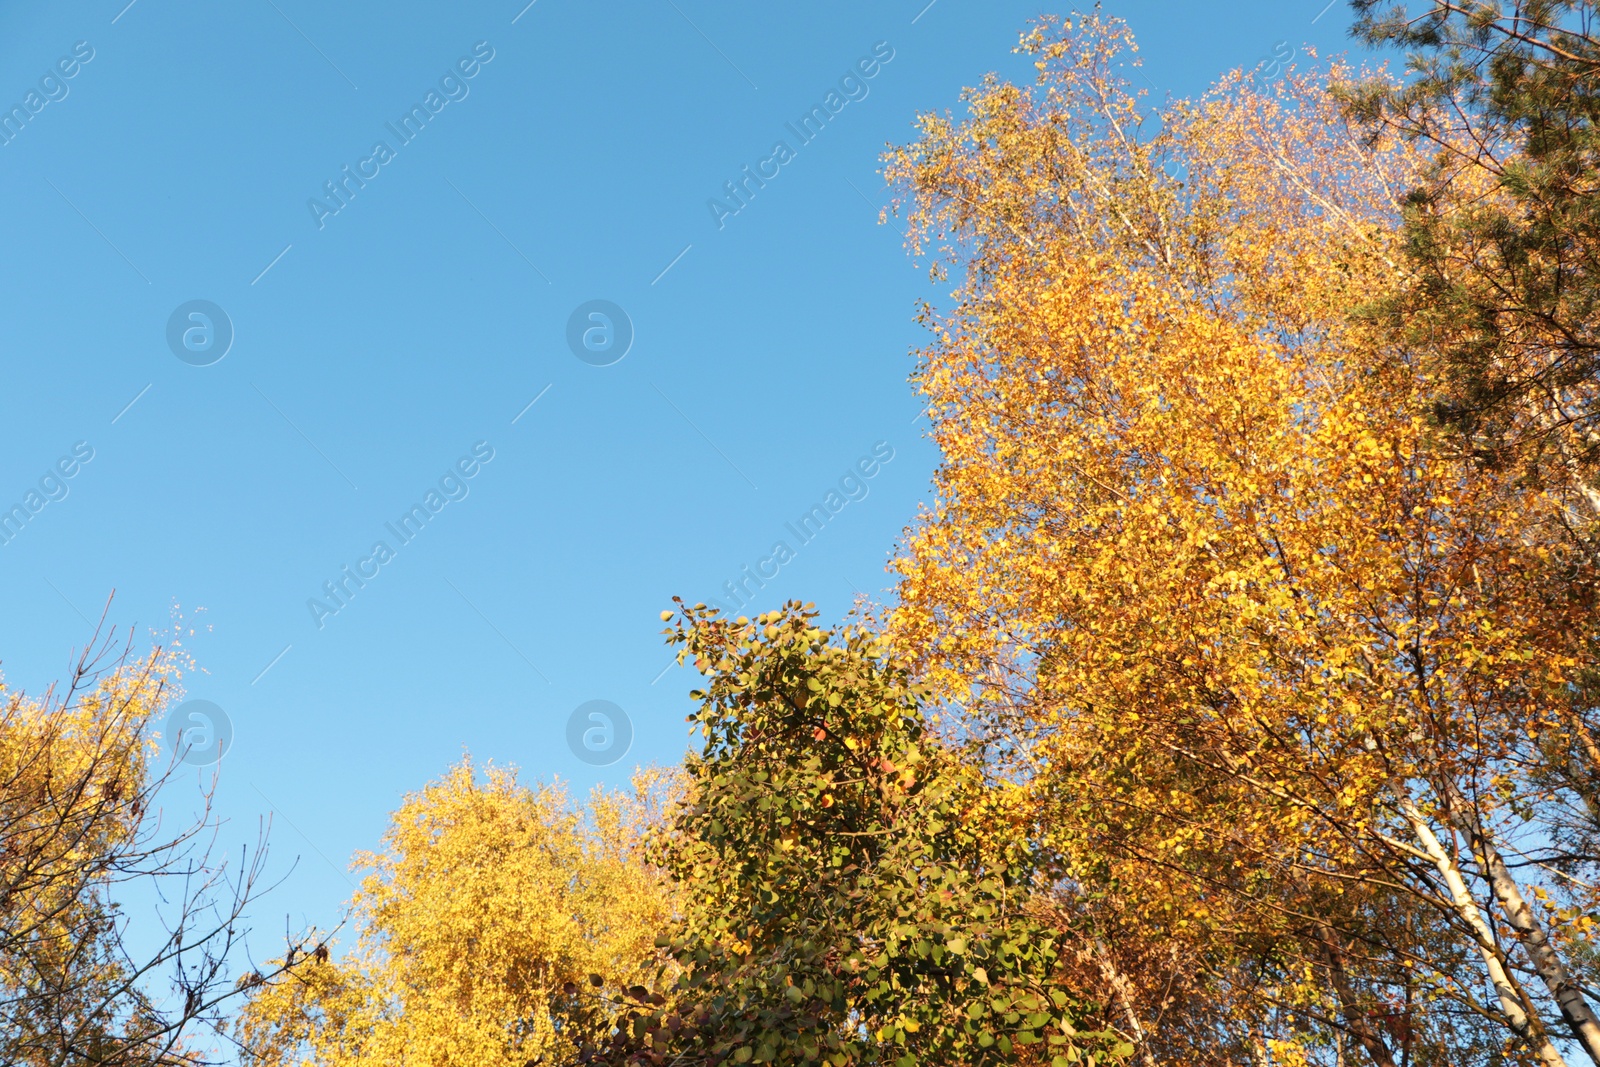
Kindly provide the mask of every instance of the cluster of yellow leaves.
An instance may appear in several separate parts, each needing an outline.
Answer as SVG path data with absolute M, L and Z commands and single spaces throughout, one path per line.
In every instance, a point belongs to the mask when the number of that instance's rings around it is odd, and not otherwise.
M 88 1049 L 141 1047 L 165 1026 L 129 986 L 131 966 L 120 948 L 112 891 L 119 882 L 160 875 L 175 846 L 169 841 L 156 842 L 145 819 L 154 786 L 151 770 L 158 743 L 153 725 L 168 703 L 180 672 L 175 658 L 158 652 L 145 662 L 121 663 L 94 681 L 82 668 L 69 693 L 33 698 L 0 685 L 0 1056 L 8 1062 L 45 1063 L 64 1048 L 80 1053 Z
M 369 870 L 351 904 L 359 935 L 352 953 L 297 970 L 289 980 L 262 987 L 244 1013 L 241 1039 L 261 1064 L 330 1067 L 361 1064 L 522 1066 L 531 1062 L 567 1062 L 582 1041 L 596 1037 L 593 974 L 615 987 L 640 982 L 655 959 L 654 942 L 672 912 L 666 885 L 636 852 L 643 827 L 668 782 L 658 775 L 640 774 L 632 794 L 596 792 L 585 810 L 573 806 L 560 786 L 522 786 L 513 771 L 463 762 L 407 799 L 394 814 L 381 853 L 361 855 L 356 862 Z
M 129 804 L 142 791 L 158 742 L 148 723 L 162 705 L 163 677 L 147 670 L 117 671 L 98 688 L 66 708 L 0 688 L 4 711 L 0 723 L 0 797 L 6 808 L 0 847 L 0 870 L 8 890 L 0 906 L 10 925 L 18 914 L 51 915 L 59 913 L 79 882 L 98 860 L 134 838 L 140 813 Z
M 1023 45 L 1039 57 L 1040 83 L 1032 91 L 991 80 L 969 93 L 970 119 L 925 118 L 918 143 L 890 154 L 889 173 L 906 187 L 918 244 L 961 260 L 965 281 L 916 373 L 942 457 L 936 506 L 907 535 L 888 633 L 941 698 L 998 741 L 1036 800 L 1029 832 L 1059 851 L 1066 885 L 1095 888 L 1077 921 L 1125 940 L 1125 959 L 1190 953 L 1168 993 L 1129 994 L 1130 1030 L 1148 1029 L 1188 987 L 1252 1042 L 1280 1007 L 1376 1034 L 1387 991 L 1435 995 L 1480 1008 L 1477 948 L 1428 879 L 1406 874 L 1425 855 L 1400 811 L 1408 803 L 1442 823 L 1470 797 L 1485 828 L 1515 819 L 1515 801 L 1489 789 L 1495 775 L 1571 724 L 1571 696 L 1585 660 L 1591 575 L 1552 529 L 1553 502 L 1512 477 L 1487 477 L 1440 444 L 1425 414 L 1433 388 L 1421 364 L 1353 313 L 1365 302 L 1406 283 L 1389 237 L 1422 161 L 1402 143 L 1367 143 L 1345 121 L 1327 86 L 1341 68 L 1258 90 L 1236 75 L 1203 100 L 1169 106 L 1152 136 L 1117 67 L 1132 49 L 1120 27 L 1090 18 L 1077 28 L 1046 21 Z M 1382 945 L 1358 986 L 1339 988 L 1351 938 Z M 1270 1039 L 1304 1044 L 1324 1038 L 1286 1031 Z

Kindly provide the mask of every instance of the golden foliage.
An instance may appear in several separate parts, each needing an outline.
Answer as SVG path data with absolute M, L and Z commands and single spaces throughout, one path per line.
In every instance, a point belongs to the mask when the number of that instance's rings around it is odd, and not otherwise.
M 264 986 L 254 996 L 239 1026 L 243 1042 L 263 1064 L 507 1065 L 563 1062 L 592 1033 L 589 976 L 602 975 L 612 987 L 637 982 L 655 960 L 655 940 L 672 912 L 667 887 L 636 852 L 642 831 L 671 782 L 659 774 L 640 773 L 631 794 L 596 792 L 585 810 L 574 807 L 559 785 L 523 786 L 511 770 L 489 766 L 480 772 L 466 759 L 400 804 L 383 839 L 384 851 L 356 858 L 369 871 L 351 902 L 359 937 L 348 957 L 319 959 L 289 980 Z
M 111 1041 L 140 1041 L 155 1021 L 128 1016 L 114 993 L 128 978 L 127 966 L 114 950 L 114 915 L 109 894 L 115 882 L 142 859 L 140 836 L 155 745 L 148 726 L 164 705 L 163 673 L 155 661 L 116 671 L 66 706 L 0 689 L 0 842 L 0 998 L 7 1037 L 0 1044 L 5 1057 L 44 1064 L 62 1043 L 84 1049 Z
M 216 825 L 209 815 L 210 794 L 202 782 L 199 816 L 188 824 L 164 815 L 158 797 L 171 807 L 184 764 L 158 758 L 159 728 L 174 699 L 187 659 L 174 644 L 137 659 L 107 636 L 87 645 L 68 680 L 37 698 L 0 686 L 0 1061 L 38 1067 L 70 1062 L 110 1066 L 201 1063 L 206 1050 L 191 1037 L 201 1023 L 216 1024 L 230 995 L 229 959 L 261 873 L 261 847 L 233 868 L 210 852 Z M 152 939 L 151 914 L 123 911 L 129 893 L 158 895 L 163 931 Z
M 1515 477 L 1488 477 L 1439 442 L 1425 413 L 1433 387 L 1418 361 L 1351 310 L 1407 283 L 1392 246 L 1400 196 L 1422 169 L 1410 147 L 1350 129 L 1328 87 L 1342 68 L 1259 88 L 1234 74 L 1204 99 L 1167 106 L 1155 133 L 1117 66 L 1132 50 L 1122 27 L 1090 17 L 1075 27 L 1046 21 L 1023 41 L 1041 72 L 1032 91 L 992 80 L 968 94 L 969 118 L 925 117 L 918 143 L 890 154 L 889 173 L 907 189 L 918 243 L 960 263 L 964 281 L 915 374 L 942 454 L 936 506 L 907 535 L 888 632 L 942 698 L 994 742 L 998 761 L 1033 792 L 1032 834 L 1059 854 L 1063 912 L 1123 996 L 1129 1027 L 1172 1062 L 1232 1062 L 1271 1041 L 1277 1059 L 1353 1039 L 1377 1062 L 1415 1048 L 1492 1048 L 1548 1061 L 1549 996 L 1509 986 L 1498 1002 L 1481 997 L 1484 980 L 1524 936 L 1493 873 L 1495 855 L 1529 847 L 1526 808 L 1563 802 L 1529 767 L 1585 729 L 1572 704 L 1585 664 L 1594 575 L 1548 521 L 1557 506 Z M 1542 891 L 1564 902 L 1543 919 L 1554 942 L 1585 941 L 1588 882 L 1539 876 Z M 1501 946 L 1480 947 L 1478 905 L 1451 899 L 1451 876 L 1475 880 L 1498 904 L 1488 915 Z M 1181 1019 L 1185 997 L 1205 1019 Z

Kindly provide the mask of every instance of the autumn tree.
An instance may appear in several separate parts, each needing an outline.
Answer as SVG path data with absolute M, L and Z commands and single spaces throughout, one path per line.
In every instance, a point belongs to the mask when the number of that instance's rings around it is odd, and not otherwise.
M 596 1007 L 599 995 L 615 990 L 589 986 L 590 975 L 604 976 L 600 985 L 637 983 L 656 962 L 655 942 L 673 907 L 664 883 L 638 852 L 640 834 L 670 782 L 659 775 L 641 774 L 632 793 L 598 792 L 580 809 L 558 785 L 523 786 L 512 769 L 475 766 L 466 759 L 405 800 L 393 816 L 380 852 L 356 858 L 368 872 L 350 903 L 358 939 L 346 955 L 325 948 L 292 974 L 257 987 L 237 1029 L 252 1062 L 268 1067 L 382 1065 L 511 1067 L 572 1062 L 578 1046 L 611 1029 L 611 1019 Z
M 1414 141 L 1355 123 L 1331 88 L 1357 78 L 1338 65 L 1256 86 L 1233 74 L 1203 98 L 1149 110 L 1127 83 L 1133 43 L 1117 22 L 1044 20 L 1022 41 L 1040 73 L 1031 89 L 992 78 L 967 93 L 968 117 L 923 116 L 918 141 L 889 155 L 919 250 L 960 270 L 952 309 L 925 314 L 934 335 L 915 373 L 942 456 L 936 505 L 907 533 L 887 635 L 947 713 L 984 745 L 984 760 L 1019 788 L 1066 944 L 1097 965 L 1146 1062 L 1563 1063 L 1563 1050 L 1600 1054 L 1591 1008 L 1596 853 L 1566 831 L 1583 816 L 1585 795 L 1552 769 L 1591 734 L 1585 687 L 1592 656 L 1595 565 L 1560 531 L 1561 491 L 1528 478 L 1491 476 L 1436 429 L 1436 365 L 1363 309 L 1418 284 L 1405 262 L 1404 199 L 1431 163 Z
M 137 656 L 109 632 L 84 648 L 66 682 L 38 697 L 0 686 L 0 1062 L 26 1067 L 186 1065 L 205 1063 L 210 1036 L 234 995 L 234 966 L 245 930 L 242 917 L 262 886 L 262 849 L 233 868 L 211 851 L 217 823 L 204 812 L 188 823 L 163 814 L 162 798 L 180 798 L 187 766 L 177 761 L 170 746 L 164 763 L 158 738 L 165 713 L 178 695 L 183 657 L 172 647 Z M 147 912 L 136 925 L 122 904 L 134 892 L 164 900 L 164 935 L 158 937 Z
M 684 801 L 653 842 L 653 851 L 680 887 L 681 918 L 662 939 L 671 969 L 631 993 L 616 1033 L 588 1053 L 595 1062 L 643 1064 L 1055 1064 L 1115 1060 L 1127 1047 L 1105 1027 L 1099 1008 L 1073 988 L 1058 936 L 1031 914 L 1034 867 L 1028 842 L 1014 832 L 1008 789 L 988 783 L 982 769 L 940 741 L 920 711 L 921 695 L 877 636 L 856 628 L 822 629 L 811 606 L 792 603 L 763 616 L 729 619 L 702 605 L 682 607 L 668 636 L 707 678 L 691 721 L 705 744 L 687 760 Z

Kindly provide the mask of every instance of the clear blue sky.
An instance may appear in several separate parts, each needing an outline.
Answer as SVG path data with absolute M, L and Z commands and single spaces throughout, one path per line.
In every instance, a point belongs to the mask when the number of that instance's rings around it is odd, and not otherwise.
M 668 667 L 657 615 L 673 595 L 710 600 L 784 541 L 795 551 L 756 597 L 757 608 L 808 598 L 833 620 L 887 583 L 882 564 L 928 492 L 934 461 L 907 384 L 917 299 L 943 296 L 908 258 L 896 228 L 877 224 L 882 146 L 907 139 L 917 111 L 948 108 L 987 71 L 1032 77 L 1011 47 L 1039 6 L 1010 0 L 885 0 L 772 5 L 701 0 L 310 4 L 302 0 L 95 0 L 86 4 L 6 5 L 0 18 L 0 107 L 37 107 L 0 148 L 7 251 L 2 262 L 5 419 L 0 420 L 0 507 L 40 505 L 0 549 L 0 655 L 10 684 L 36 690 L 60 675 L 113 587 L 115 622 L 165 628 L 173 604 L 208 627 L 188 644 L 206 672 L 189 678 L 189 694 L 226 710 L 235 738 L 221 766 L 219 808 L 239 841 L 275 808 L 274 870 L 299 867 L 256 914 L 265 928 L 332 920 L 350 888 L 342 871 L 352 851 L 373 846 L 399 796 L 440 773 L 464 751 L 574 784 L 623 783 L 635 762 L 674 762 L 685 748 L 690 671 Z M 1345 50 L 1348 8 L 1322 0 L 1201 5 L 1130 0 L 1107 6 L 1133 24 L 1153 87 L 1190 96 L 1227 68 L 1255 64 L 1280 41 Z M 611 767 L 581 762 L 567 747 L 569 713 L 588 700 L 613 701 L 633 722 L 632 752 Z M 567 342 L 570 315 L 591 299 L 615 303 L 633 322 L 632 348 L 607 367 L 577 359 Z M 213 301 L 232 320 L 232 348 L 208 367 L 180 360 L 168 346 L 168 318 L 190 300 Z M 787 529 L 881 443 L 894 457 L 839 491 L 845 506 L 804 546 Z M 873 76 L 844 84 L 841 109 L 808 145 L 788 130 L 878 46 Z M 773 175 L 735 215 L 708 207 L 748 167 Z M 372 575 L 335 614 L 307 607 L 347 567 Z M 433 488 L 439 509 L 408 544 L 388 530 Z M 394 129 L 416 104 L 428 121 L 406 144 Z M 340 207 L 324 190 L 338 180 L 355 193 Z

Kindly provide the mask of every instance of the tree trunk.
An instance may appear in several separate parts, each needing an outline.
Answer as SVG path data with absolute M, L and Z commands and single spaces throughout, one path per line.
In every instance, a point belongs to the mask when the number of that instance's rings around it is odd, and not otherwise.
M 1593 1062 L 1600 1065 L 1600 1022 L 1549 939 L 1534 909 L 1530 906 L 1496 846 L 1472 812 L 1467 812 L 1465 798 L 1456 792 L 1451 798 L 1453 819 L 1483 861 L 1491 889 L 1509 926 L 1515 931 L 1535 970 L 1557 1004 L 1567 1026 Z
M 1324 926 L 1321 932 L 1328 956 L 1330 976 L 1348 1032 L 1355 1037 L 1376 1067 L 1396 1067 L 1389 1048 L 1373 1027 L 1367 1014 L 1362 1010 L 1344 967 L 1342 947 L 1331 929 Z
M 1131 1031 L 1140 1062 L 1146 1067 L 1158 1067 L 1148 1044 L 1148 1037 L 1135 1009 L 1131 985 L 1116 966 L 1104 944 L 1096 935 L 1093 940 L 1093 953 L 1096 964 L 1112 992 Z
M 1445 849 L 1411 798 L 1402 793 L 1400 807 L 1417 838 L 1445 881 L 1457 913 L 1470 929 L 1510 1027 L 1536 1050 L 1544 1067 L 1565 1067 L 1565 1061 L 1550 1042 L 1528 999 L 1506 967 L 1493 935 L 1467 885 L 1458 865 Z

